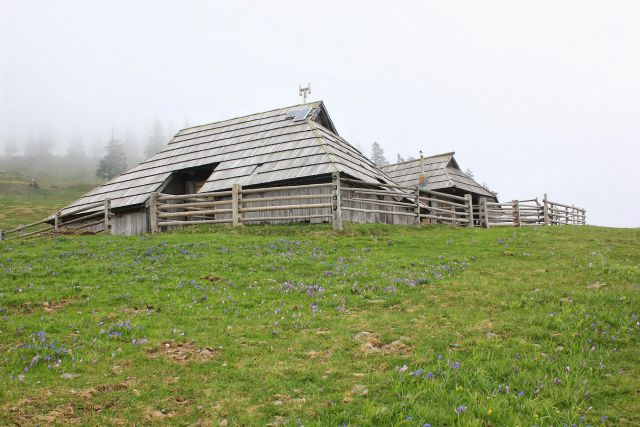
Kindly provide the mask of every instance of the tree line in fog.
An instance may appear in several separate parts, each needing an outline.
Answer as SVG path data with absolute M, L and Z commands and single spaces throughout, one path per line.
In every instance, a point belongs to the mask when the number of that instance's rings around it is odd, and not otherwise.
M 166 145 L 174 134 L 166 131 L 161 121 L 157 118 L 142 140 L 129 134 L 120 135 L 114 132 L 106 137 L 89 141 L 78 137 L 67 142 L 58 140 L 49 132 L 41 132 L 36 136 L 30 136 L 22 140 L 9 136 L 0 147 L 0 172 L 3 173 L 38 179 L 83 180 L 99 181 L 111 179 L 124 171 L 156 153 Z

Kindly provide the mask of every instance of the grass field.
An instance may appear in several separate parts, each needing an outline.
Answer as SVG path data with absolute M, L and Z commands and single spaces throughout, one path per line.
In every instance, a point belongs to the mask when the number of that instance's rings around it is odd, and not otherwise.
M 485 230 L 441 227 L 351 226 L 338 235 L 325 226 L 263 226 L 240 229 L 208 228 L 186 232 L 129 238 L 110 236 L 60 237 L 0 244 L 0 424 L 87 424 L 314 425 L 488 426 L 599 425 L 640 425 L 640 231 L 581 227 L 559 227 Z
M 29 187 L 30 179 L 26 177 L 13 175 L 9 176 L 0 175 L 0 230 L 14 228 L 22 224 L 28 224 L 42 219 L 76 199 L 96 186 L 95 182 L 80 183 L 56 182 L 39 182 L 40 189 Z

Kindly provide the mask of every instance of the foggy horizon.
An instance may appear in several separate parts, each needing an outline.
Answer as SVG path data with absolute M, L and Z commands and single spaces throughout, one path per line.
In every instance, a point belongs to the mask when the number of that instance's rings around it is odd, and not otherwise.
M 486 182 L 502 201 L 540 197 L 546 192 L 552 200 L 586 208 L 589 224 L 622 227 L 640 227 L 640 204 L 634 184 L 640 182 L 640 119 L 640 4 L 628 0 L 606 5 L 597 1 L 541 2 L 510 1 L 414 2 L 395 4 L 368 2 L 326 2 L 301 6 L 300 2 L 249 2 L 233 4 L 198 1 L 85 2 L 65 0 L 57 2 L 0 0 L 0 154 L 9 138 L 22 143 L 41 134 L 53 135 L 56 154 L 63 154 L 69 142 L 81 139 L 87 151 L 106 144 L 112 133 L 143 148 L 156 119 L 162 124 L 167 141 L 180 129 L 302 103 L 297 85 L 311 83 L 309 102 L 323 100 L 340 135 L 369 157 L 371 144 L 378 141 L 392 164 L 398 153 L 406 158 L 454 151 L 461 170 L 470 169 L 479 183 Z M 614 216 L 609 201 L 620 207 Z

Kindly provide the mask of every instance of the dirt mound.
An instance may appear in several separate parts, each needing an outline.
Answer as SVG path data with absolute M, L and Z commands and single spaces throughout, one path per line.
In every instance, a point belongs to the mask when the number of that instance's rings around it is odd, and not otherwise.
M 153 357 L 166 357 L 178 363 L 185 363 L 193 361 L 205 362 L 214 358 L 219 355 L 219 351 L 208 347 L 200 348 L 196 347 L 193 343 L 185 343 L 173 341 L 166 341 L 159 346 L 148 350 L 148 353 Z
M 404 342 L 409 340 L 405 337 L 402 337 L 389 343 L 384 343 L 379 340 L 376 334 L 366 331 L 362 331 L 355 335 L 354 339 L 361 344 L 360 351 L 365 354 L 379 354 L 386 355 L 400 353 L 407 353 L 412 349 Z

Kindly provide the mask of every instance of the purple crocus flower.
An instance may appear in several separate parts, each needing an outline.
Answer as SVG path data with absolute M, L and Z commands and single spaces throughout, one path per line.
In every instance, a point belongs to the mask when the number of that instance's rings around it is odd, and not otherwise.
M 465 412 L 467 409 L 467 407 L 463 405 L 459 405 L 455 410 L 455 411 L 457 414 L 461 414 Z

